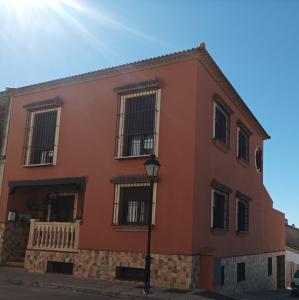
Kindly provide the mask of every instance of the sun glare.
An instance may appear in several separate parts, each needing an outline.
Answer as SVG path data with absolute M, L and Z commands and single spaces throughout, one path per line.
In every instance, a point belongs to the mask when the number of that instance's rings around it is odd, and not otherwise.
M 77 10 L 81 10 L 82 6 L 75 0 L 0 0 L 0 8 L 6 10 L 7 13 L 12 14 L 14 13 L 19 20 L 20 21 L 25 21 L 21 18 L 28 18 L 28 16 L 34 16 L 34 14 L 39 13 L 43 11 L 55 10 L 55 11 L 64 9 L 69 8 Z
M 124 34 L 128 37 L 145 40 L 152 43 L 161 43 L 161 42 L 134 27 L 129 26 L 120 20 L 120 16 L 112 15 L 97 4 L 87 5 L 87 1 L 81 0 L 0 0 L 0 16 L 1 22 L 0 41 L 9 45 L 9 47 L 14 47 L 16 41 L 26 39 L 26 47 L 33 52 L 41 36 L 48 35 L 57 39 L 64 36 L 73 35 L 77 35 L 81 40 L 86 42 L 94 49 L 100 52 L 107 59 L 111 60 L 115 63 L 119 56 L 114 47 L 110 47 L 106 42 L 110 37 L 112 33 L 119 34 Z

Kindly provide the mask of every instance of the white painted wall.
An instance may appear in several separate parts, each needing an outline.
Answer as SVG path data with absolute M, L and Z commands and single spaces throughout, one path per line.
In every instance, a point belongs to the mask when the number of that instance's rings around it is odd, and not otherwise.
M 294 262 L 294 263 L 299 265 L 299 251 L 291 248 L 286 247 L 286 262 Z

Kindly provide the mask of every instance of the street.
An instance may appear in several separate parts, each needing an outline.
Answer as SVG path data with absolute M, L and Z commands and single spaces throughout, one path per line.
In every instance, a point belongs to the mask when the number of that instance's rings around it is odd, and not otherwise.
M 0 282 L 0 300 L 36 300 L 51 300 L 55 299 L 60 300 L 110 300 L 117 300 L 121 298 L 114 298 L 106 296 L 85 294 L 83 293 L 75 293 L 71 290 L 55 288 L 51 289 L 34 287 L 30 287 L 26 286 L 9 284 L 9 283 Z

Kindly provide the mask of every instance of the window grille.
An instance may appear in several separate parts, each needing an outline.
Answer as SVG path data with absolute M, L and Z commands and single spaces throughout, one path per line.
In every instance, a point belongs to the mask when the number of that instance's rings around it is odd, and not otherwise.
M 72 222 L 76 219 L 77 209 L 77 194 L 69 193 L 60 193 L 56 195 L 54 196 L 56 197 L 49 197 L 49 205 L 48 209 L 49 209 L 48 213 L 49 215 L 48 217 L 50 222 Z
M 248 162 L 249 162 L 249 136 L 242 128 L 238 128 L 238 158 L 240 158 Z
M 116 137 L 116 157 L 130 157 L 154 154 L 157 154 L 159 122 L 160 100 L 160 89 L 148 91 L 122 96 L 120 96 L 118 111 L 118 129 Z
M 51 109 L 42 110 L 34 111 L 29 111 L 27 117 L 23 159 L 23 163 L 26 165 L 33 165 L 54 164 L 56 159 L 56 155 L 58 138 L 58 134 L 60 114 L 60 108 L 55 108 Z
M 229 225 L 229 211 L 228 198 L 228 194 L 221 191 L 214 190 L 213 192 L 212 207 L 212 227 L 216 229 L 228 229 Z
M 115 198 L 113 210 L 113 225 L 123 225 L 127 226 L 134 225 L 147 225 L 148 221 L 149 209 L 149 201 L 152 193 L 150 187 L 150 183 L 138 183 L 134 184 L 116 184 L 115 189 Z M 155 206 L 156 182 L 153 188 L 154 190 L 152 202 L 153 207 L 152 210 L 152 225 L 155 221 Z
M 221 141 L 223 143 L 227 145 L 229 145 L 230 141 L 230 116 L 229 112 L 227 112 L 225 108 L 224 108 L 218 104 L 214 103 L 214 138 Z
M 248 231 L 249 229 L 249 202 L 245 200 L 242 200 L 238 199 L 237 202 L 237 231 Z

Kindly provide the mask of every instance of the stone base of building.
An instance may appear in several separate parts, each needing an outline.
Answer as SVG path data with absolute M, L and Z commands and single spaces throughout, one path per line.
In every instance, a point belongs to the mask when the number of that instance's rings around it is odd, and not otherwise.
M 224 267 L 224 285 L 219 289 L 221 293 L 227 294 L 248 291 L 271 290 L 277 290 L 277 256 L 285 255 L 285 252 L 275 252 L 252 255 L 233 257 L 221 258 L 221 266 Z M 237 267 L 238 263 L 245 263 L 245 280 L 238 282 L 237 279 Z M 268 258 L 272 257 L 272 275 L 268 275 Z
M 25 268 L 29 271 L 42 273 L 47 271 L 47 262 L 66 262 L 73 263 L 73 275 L 81 277 L 92 277 L 107 280 L 116 280 L 116 267 L 127 267 L 144 268 L 144 253 L 122 252 L 91 250 L 81 250 L 77 253 L 63 252 L 27 250 L 25 260 Z M 197 288 L 198 282 L 199 256 L 175 255 L 152 254 L 153 260 L 152 259 L 151 282 L 154 286 L 181 288 Z

